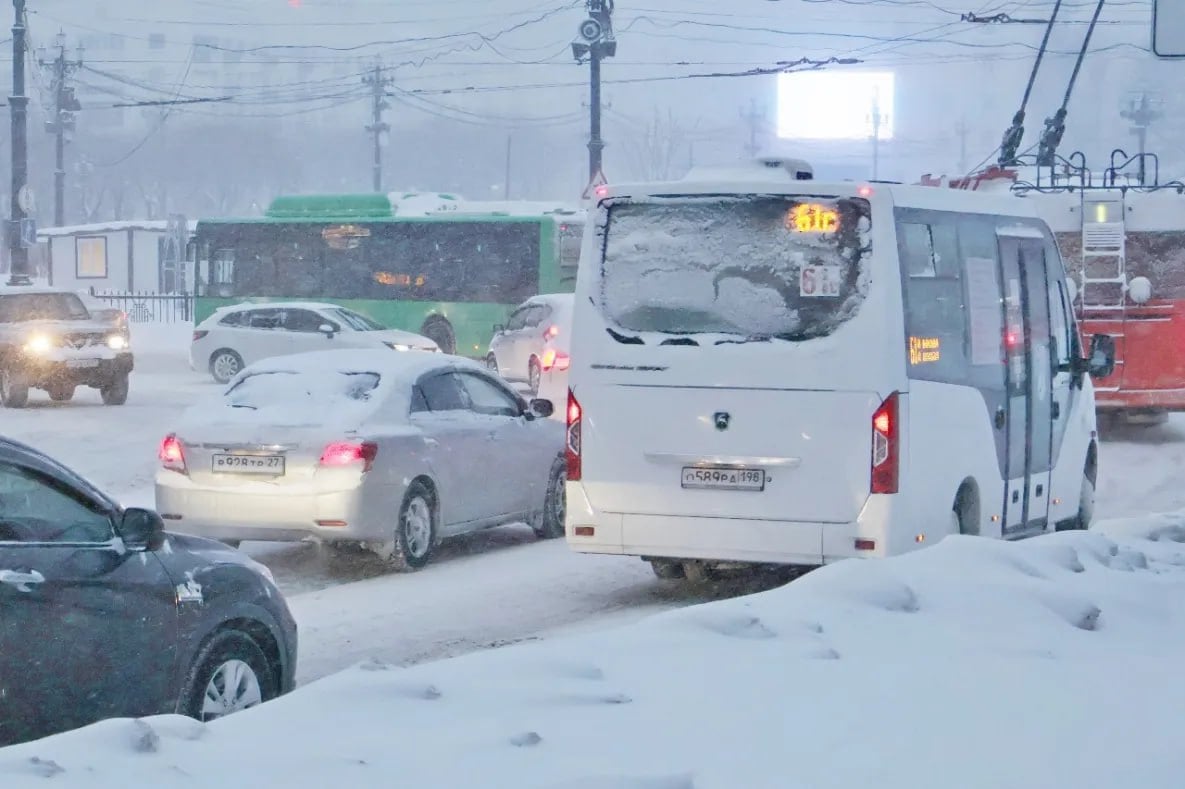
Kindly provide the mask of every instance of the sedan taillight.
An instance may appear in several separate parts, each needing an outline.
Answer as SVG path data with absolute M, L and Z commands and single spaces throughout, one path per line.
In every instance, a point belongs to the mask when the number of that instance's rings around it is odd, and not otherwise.
M 210 333 L 206 330 L 194 330 L 192 337 L 192 341 L 196 342 L 206 337 Z
M 341 441 L 329 444 L 323 451 L 319 461 L 320 466 L 333 467 L 343 467 L 361 463 L 363 473 L 370 471 L 377 456 L 378 446 L 372 442 Z
M 163 439 L 158 452 L 158 457 L 164 469 L 186 474 L 187 470 L 183 445 L 178 437 L 174 434 L 170 434 Z

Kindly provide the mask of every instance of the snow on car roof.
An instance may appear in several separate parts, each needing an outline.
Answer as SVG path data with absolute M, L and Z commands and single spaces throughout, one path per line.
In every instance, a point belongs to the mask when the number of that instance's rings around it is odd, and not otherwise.
M 79 294 L 74 291 L 68 289 L 45 286 L 18 286 L 0 285 L 0 296 L 5 295 L 21 295 L 32 294 L 36 295 L 57 294 L 67 294 L 79 296 Z
M 570 293 L 564 293 L 560 294 L 541 294 L 530 298 L 524 303 L 531 304 L 544 304 L 558 306 L 568 306 L 572 304 L 574 300 L 574 294 Z
M 240 375 L 283 372 L 301 374 L 309 373 L 322 374 L 327 372 L 352 373 L 373 372 L 392 379 L 390 385 L 400 382 L 410 383 L 425 373 L 437 369 L 452 368 L 485 371 L 485 366 L 461 357 L 423 351 L 364 350 L 339 350 L 319 351 L 269 358 L 250 365 Z
M 337 309 L 350 309 L 338 304 L 307 301 L 247 301 L 236 304 L 219 307 L 217 312 L 222 313 L 232 312 L 250 309 L 268 308 L 275 309 L 307 309 L 314 310 Z

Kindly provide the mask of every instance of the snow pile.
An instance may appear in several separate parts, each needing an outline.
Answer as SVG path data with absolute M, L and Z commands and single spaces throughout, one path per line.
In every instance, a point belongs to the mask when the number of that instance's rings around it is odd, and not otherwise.
M 917 554 L 885 561 L 851 561 L 825 568 L 772 593 L 669 612 L 629 627 L 502 649 L 405 669 L 372 662 L 327 678 L 274 703 L 207 726 L 175 717 L 110 721 L 48 740 L 0 750 L 0 786 L 41 787 L 49 777 L 68 787 L 322 787 L 519 787 L 534 789 L 743 789 L 813 787 L 904 789 L 1180 787 L 1185 768 L 1179 733 L 1185 688 L 1175 680 L 1185 653 L 1185 516 L 1138 527 L 1116 523 L 1115 534 L 1066 533 L 1017 544 L 954 537 Z

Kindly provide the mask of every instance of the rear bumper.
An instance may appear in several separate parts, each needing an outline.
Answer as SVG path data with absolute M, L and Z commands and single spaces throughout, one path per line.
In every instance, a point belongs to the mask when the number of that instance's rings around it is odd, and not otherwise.
M 824 523 L 602 512 L 594 509 L 579 481 L 567 484 L 566 540 L 571 549 L 578 552 L 711 561 L 816 566 L 850 558 L 868 558 L 905 552 L 918 546 L 913 535 L 894 535 L 889 527 L 899 498 L 892 496 L 870 496 L 856 521 L 848 523 Z M 858 544 L 874 546 L 858 548 Z M 591 527 L 592 535 L 584 534 Z
M 295 541 L 310 537 L 331 541 L 366 541 L 386 538 L 385 529 L 373 519 L 364 517 L 361 486 L 347 490 L 321 491 L 288 487 L 265 493 L 261 492 L 199 486 L 187 477 L 170 471 L 159 471 L 155 485 L 156 507 L 171 531 L 223 540 L 274 541 Z
M 1095 389 L 1096 410 L 1104 411 L 1159 410 L 1177 412 L 1185 412 L 1185 389 L 1131 390 L 1108 391 Z

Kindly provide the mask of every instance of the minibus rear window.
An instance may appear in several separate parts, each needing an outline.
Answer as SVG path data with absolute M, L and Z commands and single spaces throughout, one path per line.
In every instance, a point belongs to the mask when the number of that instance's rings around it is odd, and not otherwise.
M 619 202 L 609 208 L 601 280 L 601 305 L 606 317 L 623 330 L 680 335 L 718 334 L 797 341 L 826 336 L 857 314 L 867 289 L 867 266 L 871 253 L 871 220 L 869 203 L 864 199 L 805 196 L 732 195 Z

